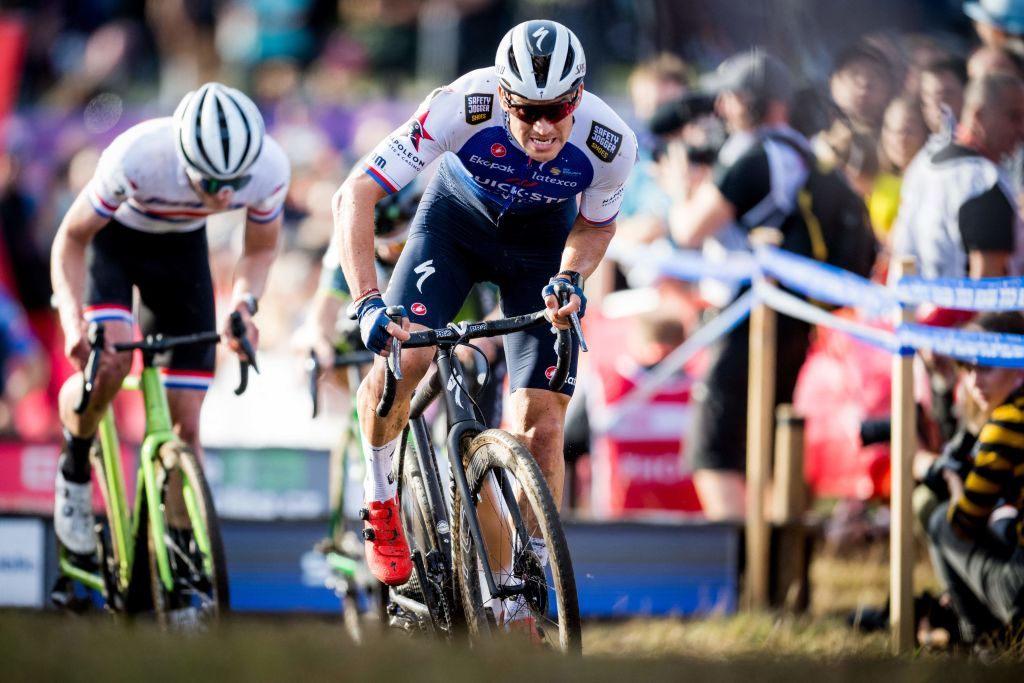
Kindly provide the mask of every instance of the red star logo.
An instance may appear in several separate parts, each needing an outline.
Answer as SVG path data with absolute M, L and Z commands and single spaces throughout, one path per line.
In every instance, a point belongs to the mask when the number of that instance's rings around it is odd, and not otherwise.
M 429 109 L 421 115 L 410 121 L 408 128 L 408 135 L 415 150 L 419 152 L 419 144 L 421 139 L 434 140 L 434 139 L 425 128 L 425 121 L 429 114 Z

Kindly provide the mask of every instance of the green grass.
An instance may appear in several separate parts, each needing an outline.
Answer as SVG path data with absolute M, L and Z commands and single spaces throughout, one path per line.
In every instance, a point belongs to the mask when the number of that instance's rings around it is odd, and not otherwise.
M 812 565 L 812 600 L 809 612 L 800 616 L 764 613 L 697 619 L 657 619 L 594 623 L 584 626 L 584 658 L 567 658 L 501 641 L 472 650 L 392 633 L 357 647 L 348 639 L 339 620 L 302 616 L 256 617 L 237 615 L 220 628 L 203 635 L 161 634 L 150 620 L 119 624 L 102 614 L 76 618 L 52 613 L 0 612 L 0 682 L 30 681 L 248 681 L 379 681 L 383 683 L 490 681 L 614 681 L 618 683 L 657 681 L 775 681 L 820 683 L 845 680 L 970 681 L 1020 680 L 1020 654 L 1007 656 L 992 666 L 961 658 L 920 652 L 900 659 L 888 655 L 888 633 L 861 634 L 846 626 L 843 616 L 855 607 L 881 604 L 887 592 L 888 570 L 884 548 L 871 548 L 850 558 L 818 557 Z M 919 589 L 934 582 L 924 561 L 918 567 L 916 582 Z

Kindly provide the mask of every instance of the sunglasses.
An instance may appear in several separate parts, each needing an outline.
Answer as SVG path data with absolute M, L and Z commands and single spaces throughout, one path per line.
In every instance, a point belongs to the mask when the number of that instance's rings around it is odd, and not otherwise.
M 219 179 L 206 177 L 189 171 L 188 175 L 194 181 L 201 191 L 207 194 L 217 194 L 221 189 L 228 188 L 237 191 L 245 187 L 251 179 L 251 175 L 245 175 L 229 179 Z
M 551 123 L 556 123 L 564 119 L 575 111 L 580 101 L 581 92 L 578 88 L 576 92 L 569 100 L 562 100 L 544 104 L 521 104 L 513 103 L 510 94 L 502 90 L 505 102 L 511 114 L 521 121 L 531 125 L 544 118 Z

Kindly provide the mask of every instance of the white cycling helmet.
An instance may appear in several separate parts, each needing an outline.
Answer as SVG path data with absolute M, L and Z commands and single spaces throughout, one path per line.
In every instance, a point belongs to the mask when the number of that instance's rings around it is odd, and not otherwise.
M 253 164 L 260 154 L 265 130 L 262 116 L 255 104 L 242 92 L 215 82 L 210 82 L 187 94 L 180 102 L 173 116 L 176 148 L 183 163 L 206 177 L 227 180 L 240 176 Z
M 500 42 L 496 55 L 496 71 L 503 89 L 507 92 L 531 100 L 552 100 L 571 92 L 581 84 L 586 73 L 586 61 L 584 52 L 576 36 L 562 24 L 547 20 L 534 20 L 521 23 L 509 31 Z

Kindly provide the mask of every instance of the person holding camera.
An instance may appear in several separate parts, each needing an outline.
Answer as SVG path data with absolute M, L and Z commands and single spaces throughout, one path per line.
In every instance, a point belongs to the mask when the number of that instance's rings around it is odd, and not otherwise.
M 808 178 L 810 150 L 807 140 L 790 126 L 790 109 L 796 90 L 790 71 L 781 61 L 758 47 L 729 58 L 720 65 L 708 84 L 714 95 L 714 112 L 723 120 L 729 135 L 716 157 L 712 173 L 694 187 L 679 187 L 671 223 L 672 234 L 679 246 L 702 246 L 708 260 L 720 259 L 732 251 L 749 249 L 748 231 L 761 225 L 781 228 L 786 236 L 783 248 L 807 255 L 810 246 L 798 243 L 808 232 L 788 228 L 792 221 L 802 220 L 796 205 L 798 192 Z M 686 443 L 686 455 L 694 471 L 694 480 L 706 518 L 714 520 L 738 520 L 744 518 L 749 327 L 744 322 L 710 348 L 710 362 L 705 378 L 693 389 L 697 412 Z M 809 348 L 809 324 L 781 315 L 778 319 L 776 403 L 791 401 L 798 374 Z M 713 305 L 724 306 L 736 298 L 740 292 L 702 288 L 702 293 Z M 685 184 L 687 157 L 675 142 L 669 146 L 680 168 L 679 183 Z M 691 99 L 689 109 L 700 111 L 699 100 Z

